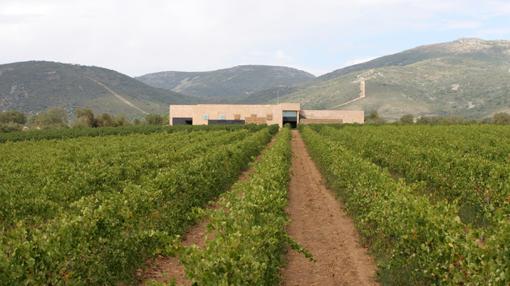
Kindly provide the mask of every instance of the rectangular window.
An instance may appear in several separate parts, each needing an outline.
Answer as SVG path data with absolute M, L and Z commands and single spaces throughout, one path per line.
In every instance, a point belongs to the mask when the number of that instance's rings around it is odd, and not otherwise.
M 224 114 L 220 114 L 218 118 L 220 120 L 225 120 L 225 115 Z
M 201 117 L 205 120 L 208 120 L 209 119 L 209 115 L 207 114 L 205 114 Z
M 292 118 L 297 118 L 297 111 L 283 111 L 283 117 Z

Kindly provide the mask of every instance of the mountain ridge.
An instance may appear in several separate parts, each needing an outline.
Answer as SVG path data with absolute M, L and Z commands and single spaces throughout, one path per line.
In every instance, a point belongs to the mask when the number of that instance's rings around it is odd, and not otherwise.
M 304 71 L 293 68 L 281 66 L 261 65 L 240 65 L 232 67 L 210 71 L 194 72 L 167 71 L 152 73 L 137 77 L 137 79 L 149 85 L 170 90 L 197 97 L 206 102 L 243 102 L 244 98 L 248 103 L 251 94 L 264 90 L 280 87 L 290 87 L 300 85 L 315 79 L 315 76 Z
M 253 104 L 257 103 L 300 102 L 304 108 L 319 109 L 354 109 L 368 112 L 375 111 L 388 119 L 396 119 L 405 114 L 420 116 L 451 115 L 472 118 L 483 118 L 498 112 L 510 112 L 510 41 L 500 40 L 487 41 L 475 38 L 465 38 L 454 41 L 420 46 L 351 66 L 338 69 L 318 77 L 303 71 L 288 67 L 261 65 L 245 65 L 205 72 L 157 72 L 134 78 L 105 68 L 43 61 L 31 61 L 0 65 L 0 110 L 15 109 L 25 112 L 35 113 L 49 107 L 60 106 L 70 110 L 80 107 L 88 107 L 97 112 L 122 113 L 132 117 L 142 116 L 146 113 L 167 113 L 169 104 L 217 103 Z M 363 79 L 366 83 L 366 98 L 352 101 L 359 96 L 359 83 Z M 140 80 L 147 82 L 150 78 L 167 85 L 165 89 L 147 85 Z
M 490 116 L 496 112 L 510 110 L 510 41 L 501 40 L 489 41 L 473 38 L 465 38 L 454 41 L 421 46 L 359 64 L 339 69 L 322 76 L 293 92 L 283 95 L 283 100 L 301 102 L 305 108 L 333 108 L 358 96 L 359 92 L 359 78 L 366 79 L 366 98 L 340 108 L 341 109 L 361 109 L 367 112 L 376 111 L 387 118 L 396 119 L 405 114 L 438 116 L 451 115 L 478 118 Z
M 27 61 L 0 65 L 0 110 L 6 110 L 13 109 L 29 113 L 36 113 L 51 107 L 63 107 L 71 114 L 77 107 L 90 108 L 97 112 L 103 112 L 117 114 L 124 114 L 129 117 L 138 117 L 148 113 L 161 113 L 166 111 L 170 103 L 188 103 L 193 99 L 171 91 L 153 88 L 128 76 L 109 69 L 93 66 L 88 66 L 45 61 Z

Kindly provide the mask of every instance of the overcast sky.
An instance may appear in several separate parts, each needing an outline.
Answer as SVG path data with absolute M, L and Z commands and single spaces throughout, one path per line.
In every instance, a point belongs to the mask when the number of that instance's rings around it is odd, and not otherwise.
M 424 44 L 448 41 L 463 37 L 478 37 L 486 39 L 510 39 L 510 1 L 504 0 L 350 0 L 150 0 L 142 1 L 120 0 L 0 0 L 0 63 L 34 60 L 48 60 L 106 67 L 133 76 L 164 70 L 196 71 L 217 69 L 243 64 L 285 65 L 303 69 L 318 75 L 341 67 Z

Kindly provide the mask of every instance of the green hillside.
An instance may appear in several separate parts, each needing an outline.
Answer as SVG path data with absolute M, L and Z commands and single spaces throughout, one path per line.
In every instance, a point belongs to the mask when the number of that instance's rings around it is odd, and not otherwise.
M 148 86 L 130 77 L 114 71 L 97 67 L 75 65 L 52 62 L 31 61 L 0 65 L 0 110 L 8 110 L 12 109 L 29 113 L 36 113 L 51 107 L 63 107 L 71 113 L 77 107 L 83 107 L 90 108 L 97 112 L 105 112 L 115 114 L 123 114 L 129 117 L 143 116 L 144 112 L 153 113 L 165 113 L 168 109 L 168 105 L 172 103 L 183 103 L 193 100 L 174 92 Z
M 362 109 L 366 111 L 377 111 L 385 117 L 397 119 L 404 114 L 410 113 L 418 115 L 456 115 L 474 118 L 481 118 L 497 112 L 510 110 L 510 41 L 486 41 L 478 39 L 462 39 L 453 42 L 424 46 L 376 59 L 369 62 L 344 68 L 322 76 L 303 87 L 282 97 L 284 101 L 297 101 L 303 103 L 306 108 L 317 108 Z M 344 106 L 338 106 L 359 96 L 359 79 L 366 79 L 366 98 Z
M 309 82 L 315 78 L 312 74 L 299 70 L 287 67 L 255 65 L 245 65 L 231 68 L 205 72 L 177 72 L 173 71 L 148 74 L 137 78 L 141 81 L 149 85 L 170 90 L 184 94 L 198 97 L 204 102 L 225 102 L 251 103 L 260 99 L 250 99 L 251 96 L 261 91 L 277 88 L 284 88 L 291 87 Z M 271 93 L 268 93 L 269 101 Z

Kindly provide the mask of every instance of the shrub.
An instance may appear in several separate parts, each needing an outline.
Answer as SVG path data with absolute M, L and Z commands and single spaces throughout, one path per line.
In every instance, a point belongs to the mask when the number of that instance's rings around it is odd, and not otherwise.
M 502 113 L 498 113 L 494 114 L 493 119 L 493 123 L 498 124 L 510 124 L 510 114 L 501 112 Z
M 405 114 L 407 115 L 403 115 L 400 119 L 400 123 L 405 124 L 413 124 L 414 122 L 414 116 L 411 114 Z

